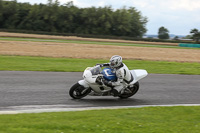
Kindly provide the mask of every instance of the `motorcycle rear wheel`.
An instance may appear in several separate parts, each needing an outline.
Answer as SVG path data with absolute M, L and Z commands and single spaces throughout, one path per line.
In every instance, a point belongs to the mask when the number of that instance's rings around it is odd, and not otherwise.
M 72 98 L 76 99 L 80 99 L 88 95 L 91 91 L 91 89 L 88 89 L 82 86 L 78 83 L 74 84 L 70 89 L 69 94 Z
M 139 82 L 136 82 L 133 87 L 129 88 L 128 89 L 132 92 L 130 93 L 124 93 L 119 96 L 119 97 L 123 99 L 128 98 L 136 94 L 139 89 Z

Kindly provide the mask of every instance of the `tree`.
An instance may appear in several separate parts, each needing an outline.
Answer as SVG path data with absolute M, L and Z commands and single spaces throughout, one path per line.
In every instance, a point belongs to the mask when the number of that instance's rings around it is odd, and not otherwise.
M 145 34 L 147 30 L 146 28 L 146 24 L 148 21 L 147 17 L 143 17 L 140 11 L 137 11 L 134 7 L 130 7 L 128 10 L 128 11 L 130 15 L 131 31 L 129 36 L 136 37 L 141 37 Z
M 17 11 L 17 1 L 15 0 L 13 1 L 1 1 L 1 22 L 2 20 L 0 27 L 1 28 L 5 28 L 10 29 L 15 28 L 16 24 L 17 20 L 18 22 Z
M 167 28 L 166 30 L 166 28 L 162 26 L 162 27 L 159 28 L 158 34 L 158 38 L 161 39 L 169 39 L 169 32 Z
M 3 4 L 2 0 L 0 0 L 0 29 L 3 24 L 3 12 L 2 14 L 3 10 Z
M 36 4 L 32 5 L 28 3 L 17 3 L 17 0 L 9 1 L 0 0 L 0 28 L 9 29 L 17 29 L 39 31 L 55 32 L 64 33 L 86 34 L 101 35 L 109 35 L 122 36 L 137 37 L 141 37 L 147 31 L 146 28 L 147 18 L 142 16 L 141 12 L 136 10 L 134 7 L 127 8 L 125 7 L 115 10 L 110 6 L 96 8 L 96 7 L 83 8 L 79 8 L 73 5 L 73 0 L 61 6 L 59 0 L 47 0 L 47 4 Z
M 18 18 L 16 22 L 16 27 L 14 28 L 20 29 L 24 29 L 25 26 L 24 25 L 26 21 L 27 16 L 29 15 L 29 11 L 31 10 L 31 5 L 28 3 L 19 3 L 18 6 L 17 14 L 17 18 Z
M 190 33 L 192 34 L 192 38 L 198 43 L 200 39 L 200 31 L 197 29 L 195 28 L 191 30 Z
M 176 36 L 172 39 L 177 40 L 179 40 L 179 38 L 180 37 Z
M 113 28 L 112 34 L 119 36 L 128 36 L 128 33 L 132 32 L 131 31 L 130 16 L 130 15 L 125 8 L 121 8 L 123 9 L 119 9 L 114 12 L 113 15 L 112 30 Z
M 183 38 L 185 39 L 192 39 L 192 36 L 190 35 L 188 35 Z

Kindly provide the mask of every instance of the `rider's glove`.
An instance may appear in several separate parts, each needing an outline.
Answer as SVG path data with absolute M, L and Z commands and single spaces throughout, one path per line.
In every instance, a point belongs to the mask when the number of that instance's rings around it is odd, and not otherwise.
M 103 64 L 101 64 L 97 63 L 96 66 L 99 65 L 101 67 L 103 67 Z
M 97 63 L 96 66 L 99 65 L 101 67 L 109 67 L 111 65 L 108 63 L 101 64 Z
M 110 87 L 114 87 L 112 85 L 112 82 L 107 80 L 103 80 L 103 82 L 106 86 Z

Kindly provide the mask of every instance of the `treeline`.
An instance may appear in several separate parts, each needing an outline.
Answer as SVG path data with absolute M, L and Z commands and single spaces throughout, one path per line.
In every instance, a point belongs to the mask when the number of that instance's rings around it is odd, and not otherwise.
M 7 29 L 14 30 L 12 29 L 21 30 L 39 31 L 50 32 L 62 33 L 85 34 L 99 35 L 118 36 L 124 36 L 137 38 L 142 36 L 147 30 L 146 28 L 147 18 L 142 16 L 140 11 L 137 11 L 134 7 L 117 9 L 117 10 L 112 9 L 112 7 L 108 6 L 104 7 L 100 7 L 80 8 L 74 5 L 73 2 L 69 2 L 61 6 L 58 0 L 52 1 L 53 0 L 48 0 L 47 4 L 36 4 L 32 5 L 28 3 L 19 3 L 15 0 L 16 1 L 6 1 L 0 0 L 0 29 Z

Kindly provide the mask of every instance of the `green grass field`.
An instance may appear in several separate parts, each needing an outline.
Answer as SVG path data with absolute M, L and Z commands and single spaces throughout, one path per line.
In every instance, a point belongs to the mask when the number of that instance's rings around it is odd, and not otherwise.
M 82 111 L 74 112 L 46 113 L 34 114 L 27 114 L 5 115 L 0 115 L 0 133 L 199 133 L 200 129 L 200 105 L 195 107 L 151 107 L 137 108 L 125 109 L 103 110 Z
M 0 70 L 17 71 L 50 71 L 71 72 L 83 72 L 86 67 L 93 66 L 97 64 L 98 63 L 104 63 L 109 61 L 107 60 L 87 59 L 81 59 L 63 58 L 59 58 L 39 57 L 19 56 L 0 56 Z M 147 73 L 169 74 L 189 74 L 200 75 L 200 63 L 182 63 L 176 62 L 158 61 L 154 61 L 134 60 L 124 60 L 124 62 L 129 68 L 130 69 L 145 69 L 149 72 Z
M 183 47 L 175 46 L 159 45 L 149 44 L 139 44 L 127 43 L 111 42 L 104 42 L 90 41 L 86 41 L 70 40 L 54 39 L 46 39 L 30 38 L 23 38 L 7 37 L 0 37 L 0 40 L 9 41 L 24 41 L 39 42 L 50 42 L 65 43 L 70 43 L 85 44 L 89 44 L 104 45 L 109 45 L 124 46 L 132 46 L 147 47 L 153 47 L 168 48 L 172 48 L 185 49 L 187 49 Z M 191 48 L 187 48 L 188 49 L 192 49 Z M 193 49 L 194 49 L 196 48 L 192 48 Z

